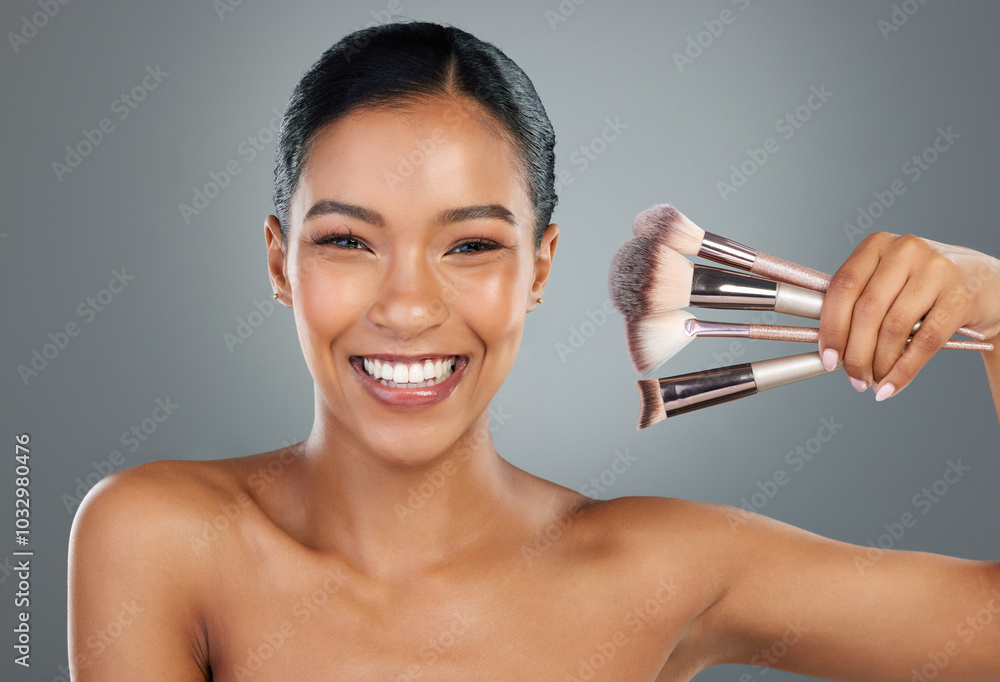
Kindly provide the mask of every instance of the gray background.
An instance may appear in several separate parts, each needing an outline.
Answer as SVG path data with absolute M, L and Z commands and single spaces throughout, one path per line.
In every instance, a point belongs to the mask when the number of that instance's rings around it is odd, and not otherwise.
M 942 351 L 905 392 L 884 403 L 854 392 L 843 375 L 824 377 L 635 431 L 638 402 L 619 314 L 605 316 L 607 266 L 637 212 L 654 203 L 671 201 L 704 227 L 798 262 L 833 273 L 853 248 L 842 226 L 898 178 L 908 186 L 872 229 L 912 233 L 997 254 L 995 211 L 1000 108 L 998 93 L 1000 7 L 989 1 L 927 2 L 887 37 L 876 22 L 891 19 L 893 2 L 744 1 L 563 2 L 564 20 L 552 25 L 545 11 L 560 12 L 557 0 L 492 2 L 400 0 L 404 16 L 454 24 L 498 45 L 532 77 L 558 133 L 557 169 L 571 173 L 555 213 L 563 231 L 545 304 L 529 317 L 518 363 L 493 403 L 504 422 L 494 434 L 499 453 L 522 468 L 577 490 L 610 466 L 618 449 L 639 457 L 601 496 L 661 495 L 738 505 L 780 468 L 791 478 L 759 511 L 826 536 L 865 545 L 913 506 L 912 499 L 958 458 L 972 469 L 895 546 L 978 559 L 996 559 L 1000 548 L 1000 436 L 979 354 Z M 288 309 L 275 308 L 232 353 L 223 338 L 270 296 L 262 226 L 270 204 L 274 141 L 250 161 L 239 145 L 266 127 L 304 69 L 331 43 L 393 5 L 387 2 L 244 1 L 221 16 L 210 2 L 69 2 L 17 51 L 4 39 L 0 83 L 4 95 L 0 277 L 3 443 L 0 492 L 5 556 L 13 549 L 13 434 L 32 436 L 33 664 L 29 672 L 11 663 L 14 579 L 0 570 L 0 678 L 57 681 L 66 659 L 66 549 L 78 479 L 154 460 L 222 458 L 264 451 L 305 438 L 312 420 L 312 388 Z M 660 374 L 677 374 L 726 362 L 729 340 L 703 340 L 676 356 Z M 716 185 L 770 136 L 780 147 L 740 190 L 723 199 Z M 961 136 L 916 183 L 902 173 L 903 162 L 933 143 L 939 125 Z M 241 172 L 187 225 L 178 208 L 233 159 Z M 82 330 L 26 385 L 17 372 L 53 335 L 74 320 Z M 52 166 L 107 116 L 115 127 L 73 171 L 58 180 Z M 805 104 L 812 85 L 834 93 L 788 141 L 774 130 L 777 119 Z M 784 455 L 815 437 L 824 417 L 844 426 L 799 472 L 790 470 Z M 120 434 L 151 416 L 157 398 L 179 406 L 134 452 L 121 444 Z M 673 57 L 727 8 L 735 19 L 681 70 Z M 158 65 L 168 76 L 122 121 L 111 107 Z M 89 322 L 76 309 L 106 286 L 115 268 L 135 279 Z M 629 126 L 585 168 L 571 155 L 600 136 L 607 116 Z M 804 347 L 750 341 L 737 345 L 738 362 L 809 350 Z M 40 9 L 35 1 L 5 1 L 0 26 L 6 34 Z M 762 679 L 758 669 L 726 666 L 701 673 L 698 682 Z M 713 313 L 702 318 L 750 320 L 751 313 Z M 767 680 L 806 679 L 772 671 Z

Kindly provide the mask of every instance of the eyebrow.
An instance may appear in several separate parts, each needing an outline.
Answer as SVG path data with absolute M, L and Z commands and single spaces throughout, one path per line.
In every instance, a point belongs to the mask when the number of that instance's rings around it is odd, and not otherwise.
M 438 226 L 443 226 L 449 223 L 480 219 L 497 219 L 516 227 L 517 223 L 515 216 L 510 210 L 499 204 L 481 204 L 447 209 L 439 213 L 434 220 Z M 305 215 L 303 222 L 307 222 L 313 218 L 325 215 L 338 214 L 359 220 L 378 227 L 384 227 L 386 221 L 378 212 L 359 206 L 333 200 L 321 200 L 313 205 Z

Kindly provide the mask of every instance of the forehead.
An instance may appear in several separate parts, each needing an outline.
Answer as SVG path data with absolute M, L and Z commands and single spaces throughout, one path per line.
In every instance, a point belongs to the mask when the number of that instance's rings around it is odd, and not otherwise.
M 413 218 L 416 213 L 463 205 L 497 203 L 505 206 L 530 227 L 533 215 L 522 162 L 503 126 L 477 105 L 464 98 L 441 98 L 387 107 L 357 110 L 320 130 L 315 136 L 291 205 L 291 222 L 296 225 L 316 200 L 335 199 L 371 208 L 387 215 Z

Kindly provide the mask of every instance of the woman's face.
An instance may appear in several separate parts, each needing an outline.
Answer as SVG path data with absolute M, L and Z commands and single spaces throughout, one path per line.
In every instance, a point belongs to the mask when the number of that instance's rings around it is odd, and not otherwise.
M 517 159 L 475 105 L 463 99 L 440 99 L 399 108 L 357 111 L 319 131 L 291 203 L 287 250 L 282 252 L 277 218 L 268 217 L 269 266 L 275 289 L 293 309 L 304 356 L 316 383 L 324 424 L 343 445 L 353 444 L 396 464 L 419 464 L 438 455 L 466 433 L 487 408 L 515 360 L 527 312 L 533 309 L 545 286 L 557 240 L 557 226 L 550 224 L 537 253 L 534 244 L 534 214 Z

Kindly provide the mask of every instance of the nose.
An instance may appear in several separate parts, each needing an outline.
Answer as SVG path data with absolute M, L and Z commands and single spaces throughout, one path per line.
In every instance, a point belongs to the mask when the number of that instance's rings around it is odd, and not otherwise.
M 443 324 L 449 316 L 447 285 L 440 273 L 428 261 L 425 254 L 414 254 L 396 256 L 386 264 L 377 299 L 368 310 L 368 318 L 376 326 L 391 333 L 402 340 L 414 339 L 427 330 Z

